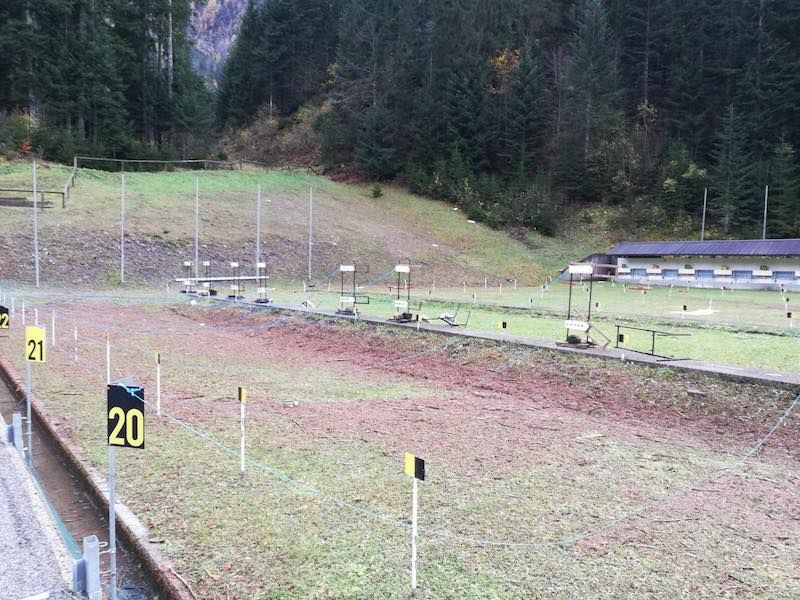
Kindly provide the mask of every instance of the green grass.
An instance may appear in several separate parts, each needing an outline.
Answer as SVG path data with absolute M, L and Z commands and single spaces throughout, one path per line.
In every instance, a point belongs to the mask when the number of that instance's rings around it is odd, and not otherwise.
M 315 276 L 330 272 L 343 262 L 356 262 L 378 275 L 407 256 L 420 266 L 417 272 L 427 279 L 453 283 L 466 279 L 543 281 L 567 262 L 608 246 L 601 210 L 594 226 L 575 228 L 567 221 L 562 238 L 546 238 L 533 232 L 517 241 L 506 233 L 471 223 L 450 204 L 418 197 L 397 187 L 386 186 L 382 198 L 372 199 L 369 186 L 346 185 L 311 175 L 278 171 L 131 173 L 126 174 L 126 236 L 129 242 L 129 281 L 140 284 L 164 281 L 179 273 L 183 260 L 193 258 L 195 180 L 199 181 L 201 258 L 212 260 L 217 274 L 231 260 L 240 260 L 246 270 L 253 269 L 255 246 L 256 185 L 261 185 L 264 202 L 262 212 L 262 250 L 270 272 L 280 278 L 298 282 L 306 275 L 307 223 L 309 189 L 314 188 L 315 251 L 313 265 Z M 89 282 L 107 283 L 114 273 L 93 264 L 117 262 L 121 174 L 81 168 L 67 208 L 46 209 L 40 219 L 42 246 L 48 250 L 43 267 L 43 280 L 52 283 L 74 283 L 71 264 L 82 261 Z M 0 229 L 5 233 L 4 240 L 12 249 L 20 245 L 20 235 L 31 234 L 30 213 L 23 209 L 4 209 L 0 211 Z M 0 186 L 30 185 L 30 168 L 22 164 L 4 164 L 0 166 Z M 55 166 L 39 169 L 41 185 L 61 189 L 70 169 Z M 10 263 L 3 271 L 12 273 L 18 281 L 30 281 L 29 269 Z M 27 256 L 27 242 L 13 258 Z M 97 248 L 85 247 L 96 240 Z
M 603 284 L 594 287 L 593 302 L 599 302 L 600 310 L 593 309 L 592 324 L 614 341 L 618 324 L 683 335 L 679 337 L 659 336 L 656 341 L 656 353 L 661 355 L 796 373 L 800 359 L 800 330 L 786 327 L 785 310 L 776 292 L 737 292 L 717 301 L 718 291 L 692 290 L 686 295 L 665 289 L 654 289 L 645 294 Z M 422 301 L 421 314 L 434 319 L 445 312 L 454 314 L 458 308 L 458 322 L 463 323 L 468 319 L 469 329 L 554 341 L 564 339 L 568 287 L 553 284 L 542 298 L 538 290 L 511 290 L 498 295 L 496 290 L 468 289 L 465 296 L 463 289 L 435 290 L 440 298 L 452 297 L 454 301 L 430 300 L 426 290 L 414 290 L 412 305 L 414 314 Z M 277 289 L 272 294 L 276 301 L 297 303 L 306 296 L 319 308 L 333 309 L 338 307 L 339 292 L 315 292 L 304 296 L 285 289 Z M 384 291 L 375 290 L 369 304 L 358 306 L 363 315 L 388 317 L 394 314 L 393 298 Z M 627 336 L 623 346 L 629 349 L 650 352 L 651 334 L 626 328 L 622 332 Z M 683 302 L 691 307 L 708 307 L 708 295 L 720 312 L 710 316 L 681 318 Z M 572 305 L 585 314 L 588 302 L 588 292 L 576 286 Z M 486 305 L 496 301 L 515 308 Z M 476 293 L 478 304 L 471 303 L 472 293 Z M 507 329 L 501 329 L 502 320 L 507 322 Z M 522 301 L 533 299 L 533 303 Z

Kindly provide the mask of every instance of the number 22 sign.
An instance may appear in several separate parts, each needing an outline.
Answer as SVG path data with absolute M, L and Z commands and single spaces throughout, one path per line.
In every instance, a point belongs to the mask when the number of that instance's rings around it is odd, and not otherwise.
M 107 411 L 108 445 L 143 449 L 145 445 L 144 394 L 144 389 L 137 386 L 128 386 L 116 384 L 109 384 L 107 388 Z
M 46 362 L 45 341 L 45 329 L 35 326 L 26 326 L 25 331 L 25 360 L 32 362 Z

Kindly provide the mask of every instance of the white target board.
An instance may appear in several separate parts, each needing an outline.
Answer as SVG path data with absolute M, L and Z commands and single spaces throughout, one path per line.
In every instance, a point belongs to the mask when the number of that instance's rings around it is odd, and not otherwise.
M 566 320 L 565 325 L 566 329 L 571 330 L 580 331 L 584 331 L 584 332 L 589 330 L 589 324 L 588 322 L 573 320 Z
M 593 274 L 594 268 L 593 264 L 587 264 L 584 263 L 580 264 L 573 264 L 569 266 L 569 273 L 572 274 L 589 275 Z

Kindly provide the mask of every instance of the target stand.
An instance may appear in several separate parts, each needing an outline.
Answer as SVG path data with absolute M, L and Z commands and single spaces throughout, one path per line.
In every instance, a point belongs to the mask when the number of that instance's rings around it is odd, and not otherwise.
M 269 278 L 267 274 L 265 262 L 257 262 L 257 298 L 253 301 L 258 304 L 270 304 L 273 300 L 267 296 L 268 289 L 267 284 Z
M 447 325 L 453 327 L 467 327 L 471 313 L 471 307 L 468 311 L 465 321 L 462 323 L 457 322 L 458 316 L 461 306 L 459 303 L 454 314 L 446 313 L 442 313 L 439 317 L 427 320 L 429 321 L 441 321 Z
M 234 282 L 229 286 L 232 293 L 227 296 L 227 299 L 232 300 L 242 300 L 245 298 L 241 293 L 245 291 L 241 279 L 241 270 L 238 262 L 233 261 L 229 263 L 232 270 L 231 282 L 232 280 Z
M 340 274 L 341 276 L 339 306 L 335 314 L 349 316 L 357 316 L 358 312 L 357 305 L 364 305 L 370 303 L 370 296 L 356 293 L 358 289 L 357 280 L 357 274 L 365 274 L 369 272 L 369 268 L 360 269 L 354 265 L 340 265 Z M 348 274 L 351 281 L 346 291 L 346 281 Z
M 396 296 L 394 302 L 395 313 L 389 320 L 394 322 L 403 323 L 413 322 L 415 320 L 414 315 L 410 312 L 411 300 L 411 284 L 410 261 L 405 264 L 400 264 L 396 265 L 395 270 L 397 274 L 397 279 Z M 405 298 L 402 297 L 401 287 L 403 274 L 406 274 L 405 289 Z

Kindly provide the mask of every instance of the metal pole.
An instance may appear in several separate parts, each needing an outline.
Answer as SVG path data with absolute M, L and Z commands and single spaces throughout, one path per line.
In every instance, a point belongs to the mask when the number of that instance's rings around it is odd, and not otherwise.
M 33 196 L 33 223 L 35 270 L 35 287 L 40 288 L 40 275 L 39 252 L 38 227 L 38 222 L 37 183 L 37 172 L 36 161 L 34 160 L 32 164 Z
M 259 183 L 257 186 L 257 195 L 256 218 L 256 266 L 261 260 L 260 246 L 261 230 L 261 187 Z M 257 276 L 258 274 L 258 265 L 257 267 Z
M 195 196 L 195 228 L 194 253 L 195 279 L 199 278 L 199 205 L 199 177 L 196 177 Z
M 764 215 L 763 228 L 762 239 L 766 241 L 767 221 L 768 198 L 769 192 L 769 186 L 767 185 L 765 186 L 764 209 Z
M 109 496 L 109 531 L 110 591 L 110 596 L 111 600 L 117 600 L 117 583 L 116 538 L 115 483 L 116 478 L 115 453 L 115 447 L 108 445 L 108 474 Z
M 588 309 L 587 322 L 592 320 L 591 319 L 592 300 L 593 286 L 593 276 L 590 276 L 589 295 L 589 304 Z
M 418 528 L 418 480 L 414 476 L 412 479 L 412 550 L 411 559 L 411 593 L 412 597 L 416 597 L 417 585 L 417 547 L 416 543 Z
M 704 188 L 704 193 L 703 210 L 702 214 L 701 237 L 701 241 L 704 241 L 704 236 L 706 217 L 707 202 L 708 188 Z
M 308 230 L 308 278 L 309 284 L 311 284 L 312 272 L 312 256 L 313 234 L 313 188 L 310 188 L 309 203 Z
M 26 453 L 28 465 L 32 467 L 32 400 L 32 374 L 31 361 L 26 360 L 26 384 L 27 436 L 27 451 Z
M 125 176 L 123 172 L 121 179 L 121 209 L 120 232 L 120 282 L 125 284 Z

